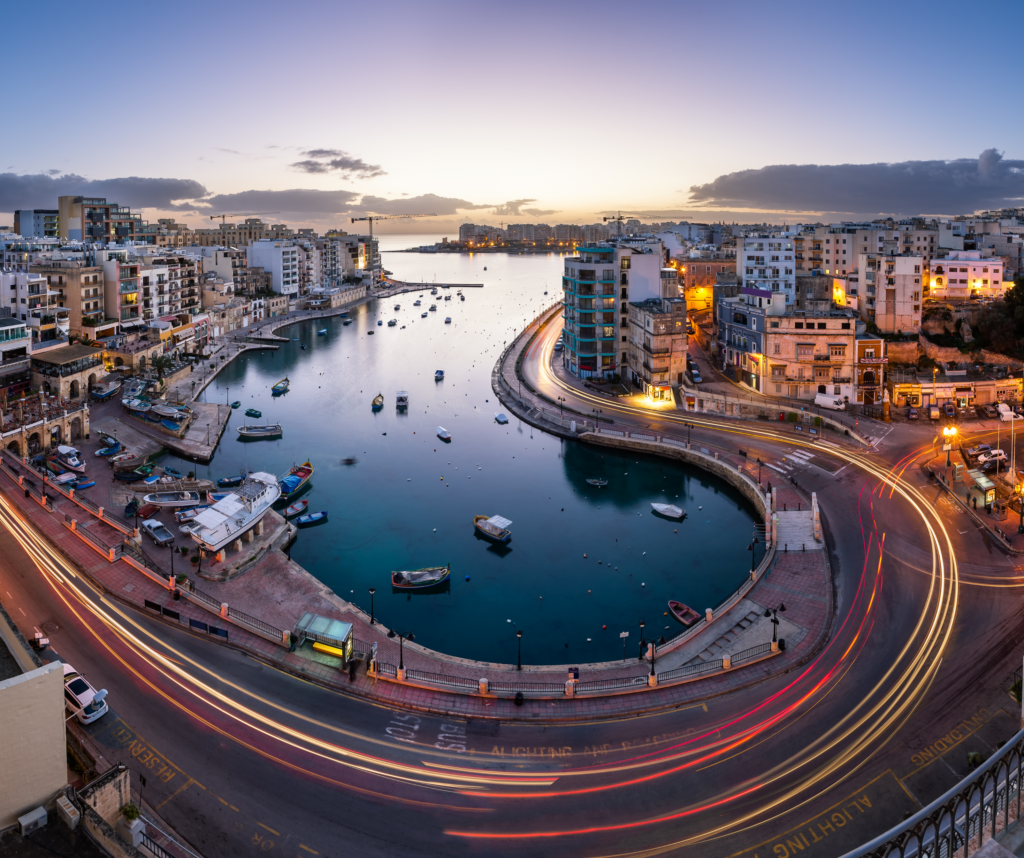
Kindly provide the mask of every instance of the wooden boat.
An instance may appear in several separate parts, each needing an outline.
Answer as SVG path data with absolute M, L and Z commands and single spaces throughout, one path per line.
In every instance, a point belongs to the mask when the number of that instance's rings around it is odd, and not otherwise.
M 461 301 L 466 301 L 465 296 L 460 294 L 459 297 Z
M 235 401 L 230 404 L 231 409 L 236 409 L 240 407 L 241 403 L 240 401 Z
M 400 304 L 395 304 L 393 309 L 397 312 L 398 311 L 400 310 Z
M 218 479 L 216 484 L 220 487 L 231 487 L 240 485 L 245 477 L 244 473 L 239 475 Z
M 249 408 L 245 411 L 245 415 L 249 417 L 258 418 L 262 418 L 262 412 L 254 408 Z
M 396 319 L 392 319 L 388 321 L 388 325 L 389 327 L 393 327 L 397 325 L 397 321 Z
M 425 318 L 428 316 L 428 312 L 424 312 L 421 314 L 421 318 Z
M 126 450 L 119 454 L 112 456 L 109 460 L 112 466 L 117 466 L 137 458 L 136 454 L 132 453 Z
M 209 492 L 208 490 L 207 494 L 208 500 L 215 503 L 220 501 L 232 494 L 231 492 Z
M 92 388 L 90 392 L 92 397 L 100 401 L 104 401 L 111 398 L 121 387 L 121 380 L 117 380 L 106 383 L 100 384 Z
M 347 465 L 352 465 L 356 464 L 358 460 L 354 457 L 347 457 L 342 460 L 342 464 Z
M 120 443 L 115 441 L 114 443 L 109 446 L 100 449 L 95 452 L 95 456 L 109 457 L 114 455 L 120 451 L 121 447 Z
M 699 613 L 690 607 L 680 602 L 673 600 L 669 600 L 668 603 L 669 610 L 675 619 L 687 626 L 691 625 L 698 621 L 701 617 Z
M 443 567 L 434 567 L 408 571 L 401 571 L 391 572 L 392 586 L 399 589 L 427 589 L 441 584 L 448 580 L 450 573 L 450 565 Z
M 439 381 L 444 379 L 444 375 L 445 375 L 443 370 L 436 370 L 434 375 L 435 381 Z
M 71 483 L 71 486 L 76 490 L 81 490 L 93 487 L 96 484 L 94 480 L 90 479 L 83 480 L 76 480 Z
M 327 520 L 328 514 L 327 510 L 300 516 L 296 520 L 296 524 L 301 527 L 308 526 L 325 522 Z
M 599 478 L 589 478 L 585 481 L 591 485 L 600 487 L 607 486 L 608 482 L 607 480 Z
M 452 320 L 451 317 L 446 317 L 445 320 L 445 324 L 450 324 Z
M 145 464 L 133 469 L 115 470 L 114 475 L 115 478 L 123 481 L 134 482 L 143 480 L 151 475 L 154 468 L 154 464 Z
M 327 332 L 327 331 L 326 327 L 325 329 L 321 329 L 317 331 L 317 335 L 320 336 L 326 336 Z
M 302 500 L 294 503 L 285 508 L 283 514 L 287 519 L 303 513 L 308 508 L 309 502 L 308 500 Z
M 495 412 L 495 421 L 499 424 L 504 425 L 508 423 L 508 416 L 501 412 Z
M 681 519 L 686 515 L 685 510 L 671 504 L 651 503 L 652 508 L 657 514 L 674 519 Z
M 492 516 L 478 515 L 474 517 L 474 525 L 481 534 L 495 542 L 504 543 L 508 543 L 511 539 L 511 532 L 507 529 L 513 522 L 500 516 Z
M 192 521 L 199 512 L 209 508 L 207 505 L 204 505 L 181 510 L 174 513 L 175 520 L 180 523 Z
M 352 319 L 345 319 L 347 320 L 343 321 L 343 326 L 348 326 L 352 323 Z
M 437 429 L 437 435 L 442 441 L 446 442 L 450 442 L 452 438 L 451 433 L 447 431 L 444 427 L 438 426 Z
M 371 406 L 373 411 L 378 411 L 382 409 L 384 404 L 384 398 L 382 393 L 379 393 L 372 401 Z
M 163 426 L 168 429 L 175 432 L 180 430 L 184 421 L 178 420 L 174 420 L 167 418 L 165 418 L 160 421 Z
M 280 499 L 290 499 L 302 491 L 306 486 L 313 475 L 314 469 L 311 463 L 308 461 L 300 465 L 296 465 L 291 468 L 288 475 L 279 482 L 279 486 L 281 490 Z
M 182 414 L 178 408 L 162 403 L 156 403 L 151 406 L 151 411 L 161 417 L 167 417 L 173 419 L 181 419 L 187 415 Z
M 172 467 L 166 466 L 163 469 L 163 474 L 170 477 L 174 478 L 176 480 L 180 480 L 184 479 L 184 474 L 180 471 Z
M 281 424 L 266 424 L 260 425 L 239 427 L 237 431 L 242 440 L 257 439 L 268 439 L 282 436 L 283 430 Z
M 369 336 L 370 335 L 372 335 L 376 332 L 372 329 L 368 331 Z
M 285 377 L 285 378 L 273 385 L 271 389 L 273 397 L 283 394 L 289 390 L 289 378 Z
M 156 475 L 151 474 L 141 481 L 147 486 L 156 486 L 160 482 L 161 478 Z
M 151 504 L 160 507 L 179 507 L 194 506 L 200 503 L 201 500 L 200 493 L 196 491 L 181 491 L 179 492 L 159 492 L 145 495 L 143 498 L 144 503 Z
M 407 408 L 409 403 L 409 394 L 404 391 L 399 391 L 396 396 L 396 407 L 401 408 Z
M 80 473 L 84 473 L 86 469 L 86 464 L 80 457 L 80 453 L 76 448 L 65 445 L 59 445 L 57 449 L 56 462 L 65 468 Z

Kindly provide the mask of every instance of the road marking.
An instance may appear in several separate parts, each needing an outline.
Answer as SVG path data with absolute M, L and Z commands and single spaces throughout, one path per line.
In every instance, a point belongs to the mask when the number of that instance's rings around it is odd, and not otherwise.
M 970 717 L 962 720 L 943 736 L 926 747 L 920 752 L 912 755 L 909 762 L 916 767 L 903 777 L 908 778 L 943 756 L 973 734 L 998 713 L 983 707 Z
M 9 599 L 13 599 L 9 591 L 5 591 Z
M 279 832 L 257 821 L 257 825 L 266 830 L 270 832 L 276 836 L 281 836 Z
M 165 805 L 195 782 L 193 779 L 189 778 L 186 782 L 158 805 L 155 807 L 158 812 Z
M 319 854 L 319 852 L 306 846 L 302 844 L 299 844 L 300 849 L 302 849 L 312 854 L 317 855 Z
M 228 802 L 224 799 L 211 792 L 211 796 L 212 795 L 219 800 L 219 801 L 233 810 L 237 812 L 240 812 L 238 808 Z
M 19 611 L 21 612 L 23 617 L 27 618 L 27 614 L 24 611 L 24 610 L 19 607 Z

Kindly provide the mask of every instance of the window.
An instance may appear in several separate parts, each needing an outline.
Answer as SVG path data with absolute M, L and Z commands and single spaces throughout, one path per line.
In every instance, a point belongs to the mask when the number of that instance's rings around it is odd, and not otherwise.
M 822 330 L 826 329 L 827 326 L 826 323 L 820 322 L 818 323 L 817 324 L 817 329 Z
M 797 329 L 803 329 L 805 323 L 801 322 L 796 322 L 793 326 Z
M 841 329 L 848 330 L 849 330 L 851 326 L 849 322 L 845 322 L 841 324 Z
M 779 326 L 779 322 L 775 321 L 771 321 L 770 323 L 770 327 L 773 328 L 778 328 Z
M 779 355 L 781 354 L 781 344 L 779 343 L 775 343 L 774 346 L 774 354 Z

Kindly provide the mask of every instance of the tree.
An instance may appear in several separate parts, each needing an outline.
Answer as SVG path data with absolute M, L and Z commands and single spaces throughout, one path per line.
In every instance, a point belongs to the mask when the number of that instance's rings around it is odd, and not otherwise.
M 1011 353 L 1015 350 L 1017 335 L 1017 326 L 1013 318 L 1009 316 L 1004 306 L 1000 304 L 995 304 L 984 309 L 978 316 L 977 324 L 989 346 L 992 350 L 1005 354 Z M 1024 305 L 1019 309 L 1024 312 Z
M 171 369 L 173 365 L 172 360 L 166 356 L 156 356 L 151 359 L 150 364 L 153 369 L 157 372 L 158 380 L 162 381 L 165 373 Z

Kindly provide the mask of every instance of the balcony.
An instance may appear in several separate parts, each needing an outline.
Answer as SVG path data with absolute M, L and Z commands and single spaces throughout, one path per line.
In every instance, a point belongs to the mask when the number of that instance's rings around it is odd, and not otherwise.
M 646 343 L 642 345 L 642 350 L 651 355 L 666 355 L 671 354 L 671 348 L 653 348 Z

